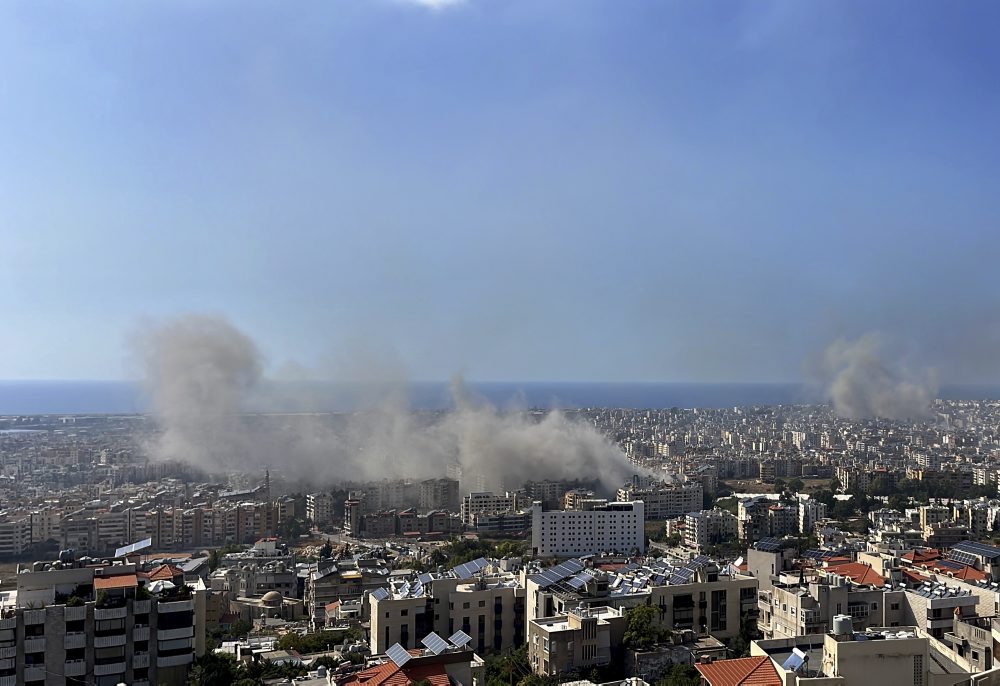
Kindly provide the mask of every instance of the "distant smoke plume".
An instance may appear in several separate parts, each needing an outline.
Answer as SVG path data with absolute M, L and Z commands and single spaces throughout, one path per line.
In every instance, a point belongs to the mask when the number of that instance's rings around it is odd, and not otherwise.
M 915 373 L 900 357 L 890 358 L 884 338 L 871 333 L 852 341 L 839 339 L 827 348 L 819 362 L 818 369 L 826 395 L 838 415 L 848 419 L 879 418 L 899 420 L 928 418 L 932 416 L 932 404 L 936 396 L 937 386 L 930 371 Z
M 454 410 L 438 416 L 412 412 L 401 389 L 382 385 L 382 397 L 373 409 L 351 414 L 346 421 L 322 415 L 241 415 L 246 408 L 288 407 L 291 386 L 282 386 L 278 398 L 268 399 L 274 385 L 262 382 L 260 355 L 253 341 L 223 318 L 188 316 L 145 330 L 136 340 L 147 386 L 162 434 L 150 449 L 156 458 L 189 460 L 208 470 L 254 469 L 269 466 L 294 479 L 306 479 L 315 484 L 395 478 L 427 478 L 444 476 L 448 465 L 459 464 L 465 477 L 482 476 L 488 488 L 516 488 L 526 480 L 598 478 L 609 491 L 622 483 L 632 471 L 619 449 L 592 427 L 553 411 L 540 418 L 523 411 L 504 412 L 468 393 L 459 379 L 453 385 Z

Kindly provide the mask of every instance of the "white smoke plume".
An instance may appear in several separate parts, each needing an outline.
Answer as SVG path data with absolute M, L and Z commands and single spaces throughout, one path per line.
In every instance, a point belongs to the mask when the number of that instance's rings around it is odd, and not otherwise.
M 540 418 L 525 411 L 503 411 L 468 393 L 459 379 L 453 386 L 454 409 L 443 414 L 412 412 L 400 387 L 384 393 L 373 409 L 352 414 L 346 419 L 319 414 L 242 414 L 248 407 L 267 407 L 271 385 L 263 382 L 261 355 L 251 339 L 222 318 L 190 315 L 147 329 L 136 339 L 155 416 L 163 433 L 151 448 L 154 458 L 186 460 L 208 470 L 258 469 L 265 466 L 281 470 L 287 477 L 319 484 L 392 478 L 428 478 L 444 476 L 449 464 L 460 464 L 464 476 L 480 476 L 493 489 L 520 487 L 525 480 L 596 478 L 610 491 L 631 475 L 631 468 L 619 449 L 590 425 L 570 420 L 560 412 L 549 412 Z M 280 402 L 287 407 L 289 387 L 282 387 Z
M 932 416 L 932 406 L 938 389 L 932 371 L 916 372 L 907 364 L 902 355 L 892 355 L 884 338 L 876 333 L 868 333 L 855 340 L 838 339 L 825 350 L 819 363 L 819 370 L 826 395 L 837 415 L 849 419 L 880 418 L 898 420 L 928 419 Z
M 240 417 L 245 396 L 259 381 L 261 372 L 260 355 L 253 341 L 220 317 L 193 315 L 174 320 L 158 326 L 147 326 L 134 338 L 145 372 L 145 385 L 163 430 L 154 452 L 165 459 L 182 459 L 201 466 L 223 466 L 235 461 L 247 448 L 234 441 L 240 435 Z

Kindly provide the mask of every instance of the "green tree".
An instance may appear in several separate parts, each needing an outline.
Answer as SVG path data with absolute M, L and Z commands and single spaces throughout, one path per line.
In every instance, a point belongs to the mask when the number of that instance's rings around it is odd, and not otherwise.
M 664 678 L 657 681 L 657 686 L 698 686 L 701 682 L 701 677 L 699 672 L 694 666 L 686 664 L 674 664 Z
M 715 507 L 726 511 L 735 515 L 738 511 L 738 501 L 736 497 L 719 498 L 715 503 Z
M 296 541 L 301 536 L 310 532 L 310 527 L 311 523 L 306 519 L 292 517 L 288 517 L 278 525 L 276 532 L 278 536 L 290 541 Z
M 637 650 L 647 650 L 653 646 L 659 641 L 661 633 L 656 623 L 657 619 L 657 611 L 651 605 L 640 605 L 628 611 L 626 629 L 623 639 L 624 646 L 628 649 Z
M 742 614 L 741 619 L 740 630 L 737 636 L 733 638 L 729 646 L 730 651 L 734 657 L 748 657 L 750 654 L 750 643 L 760 637 L 755 618 L 748 614 Z
M 786 482 L 780 478 L 776 478 L 774 482 L 773 488 L 773 492 L 777 494 L 783 493 L 786 487 Z
M 324 544 L 321 548 L 319 552 L 319 557 L 322 559 L 327 559 L 331 557 L 333 552 L 333 548 L 331 543 L 329 539 L 327 539 Z
M 788 489 L 795 493 L 799 493 L 803 491 L 805 486 L 803 480 L 799 478 L 794 478 L 788 482 Z
M 222 653 L 207 652 L 196 660 L 190 673 L 188 683 L 192 686 L 200 686 L 206 684 L 231 684 L 237 680 L 238 667 L 234 656 Z

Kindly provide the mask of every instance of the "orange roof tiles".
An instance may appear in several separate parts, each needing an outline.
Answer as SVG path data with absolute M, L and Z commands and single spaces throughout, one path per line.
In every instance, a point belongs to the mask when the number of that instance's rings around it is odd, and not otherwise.
M 445 663 L 420 664 L 414 665 L 408 664 L 400 668 L 393 661 L 388 662 L 359 672 L 339 683 L 346 684 L 356 683 L 371 686 L 404 686 L 413 682 L 425 680 L 435 686 L 449 686 L 450 682 L 445 667 Z M 412 655 L 416 651 L 410 651 Z
M 863 585 L 869 585 L 880 588 L 884 586 L 885 582 L 885 577 L 873 570 L 869 565 L 856 562 L 852 562 L 833 566 L 828 566 L 826 570 L 840 576 L 846 577 L 856 584 Z
M 930 569 L 938 573 L 952 576 L 954 578 L 969 581 L 980 581 L 988 578 L 987 574 L 969 565 L 963 565 L 961 569 L 957 570 L 950 566 L 939 565 L 936 560 L 922 566 L 925 568 Z
M 900 570 L 902 574 L 906 581 L 910 582 L 921 583 L 929 578 L 916 572 L 904 568 Z
M 721 660 L 709 663 L 695 665 L 709 686 L 782 686 L 783 682 L 769 656 L 757 656 L 755 657 Z
M 137 575 L 133 574 L 126 574 L 108 577 L 94 577 L 94 590 L 100 590 L 131 588 L 136 587 L 138 583 Z
M 163 580 L 170 581 L 177 577 L 183 577 L 183 571 L 173 565 L 165 564 L 157 567 L 150 571 L 147 575 L 150 581 Z
M 935 549 L 915 549 L 902 555 L 902 559 L 912 563 L 916 563 L 933 561 L 941 558 L 941 554 L 939 550 Z

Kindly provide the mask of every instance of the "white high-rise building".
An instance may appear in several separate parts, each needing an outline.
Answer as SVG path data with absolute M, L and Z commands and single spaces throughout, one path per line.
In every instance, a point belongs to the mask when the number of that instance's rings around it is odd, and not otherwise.
M 544 510 L 537 503 L 534 507 L 532 517 L 532 548 L 535 555 L 543 557 L 573 557 L 598 553 L 630 553 L 634 551 L 645 552 L 644 505 L 641 501 L 629 502 L 614 502 L 588 510 Z

